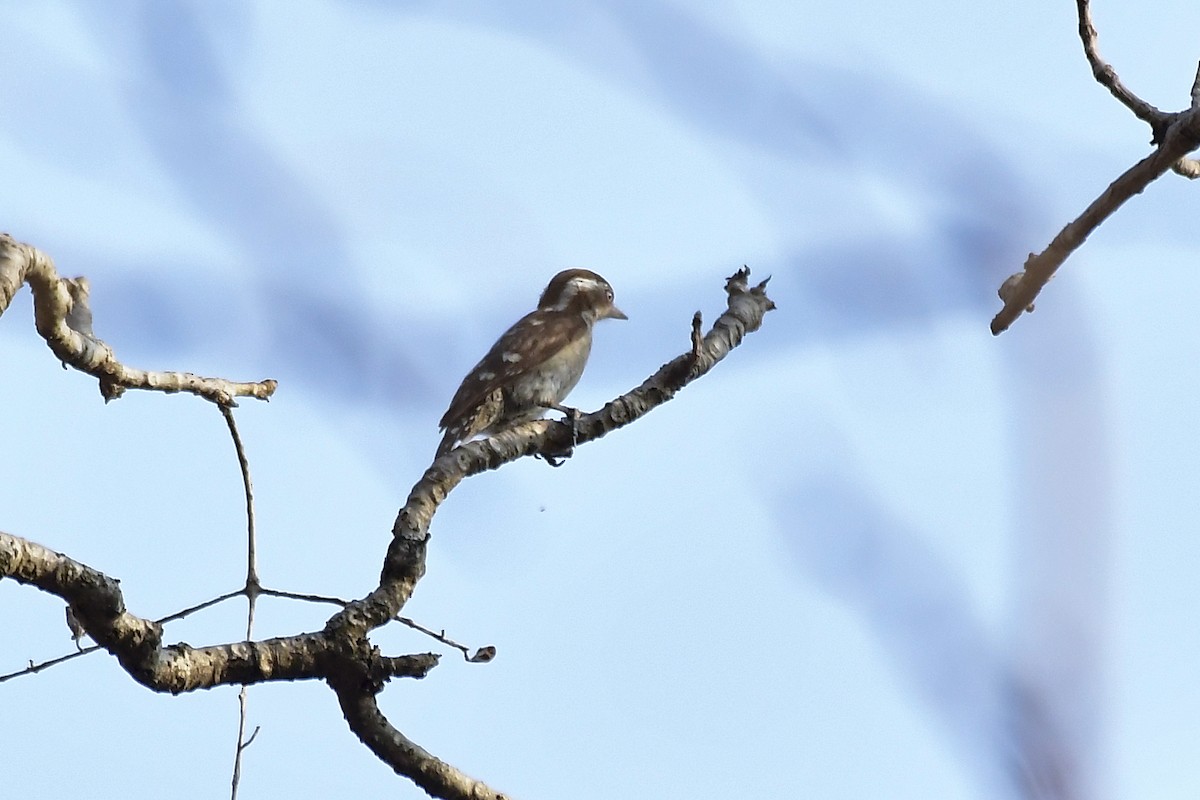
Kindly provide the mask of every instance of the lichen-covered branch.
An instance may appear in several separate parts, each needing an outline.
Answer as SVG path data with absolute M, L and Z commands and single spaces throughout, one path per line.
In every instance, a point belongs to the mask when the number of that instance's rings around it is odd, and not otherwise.
M 765 292 L 767 280 L 753 287 L 748 284 L 749 270 L 744 267 L 726 281 L 727 307 L 700 344 L 667 363 L 637 387 L 606 404 L 601 410 L 579 417 L 574 444 L 570 425 L 542 420 L 517 425 L 482 440 L 464 444 L 436 460 L 412 490 L 393 527 L 393 539 L 383 566 L 379 588 L 331 619 L 328 625 L 366 632 L 389 622 L 399 613 L 424 571 L 424 550 L 430 524 L 438 507 L 463 479 L 533 454 L 562 454 L 631 423 L 672 398 L 680 389 L 708 372 L 749 334 L 760 327 L 766 313 L 776 307 Z
M 0 532 L 0 578 L 9 577 L 64 598 L 83 629 L 139 682 L 157 691 L 177 693 L 220 685 L 321 678 L 335 691 L 349 727 L 380 759 L 436 797 L 498 800 L 504 796 L 412 743 L 381 713 L 375 698 L 387 682 L 394 677 L 423 677 L 438 661 L 433 654 L 392 657 L 381 655 L 368 638 L 371 631 L 396 619 L 424 573 L 430 523 L 438 507 L 463 479 L 528 455 L 560 456 L 637 420 L 710 370 L 762 324 L 765 314 L 776 306 L 766 294 L 766 280 L 752 287 L 745 267 L 726 281 L 727 308 L 702 338 L 699 314 L 691 321 L 689 348 L 635 388 L 579 420 L 574 440 L 569 425 L 545 420 L 518 425 L 481 441 L 465 444 L 435 461 L 418 482 L 398 514 L 377 587 L 364 598 L 348 603 L 331 617 L 322 631 L 265 640 L 193 648 L 185 644 L 164 645 L 162 625 L 127 612 L 118 581 L 52 550 L 18 537 Z M 60 296 L 50 314 L 58 347 L 73 348 L 76 338 L 91 339 L 64 322 L 72 307 Z M 39 268 L 42 292 L 67 292 L 62 278 L 47 279 L 44 266 Z M 10 241 L 8 260 L 15 246 L 23 259 L 38 264 L 41 254 Z M 0 311 L 16 292 L 0 286 Z M 495 649 L 483 648 L 470 661 L 488 661 Z
M 100 646 L 112 653 L 135 680 L 156 691 L 176 694 L 214 686 L 325 677 L 323 662 L 328 650 L 327 642 L 316 633 L 252 642 L 240 642 L 195 648 L 185 644 L 164 645 L 162 625 L 127 612 L 118 581 L 69 557 L 26 539 L 0 531 L 0 578 L 8 577 L 60 597 L 68 603 L 77 621 Z
M 460 770 L 433 755 L 406 737 L 389 722 L 378 706 L 374 692 L 361 690 L 355 685 L 331 681 L 349 728 L 367 748 L 399 774 L 409 778 L 433 797 L 466 800 L 505 800 L 507 796 L 464 773 Z
M 246 383 L 199 376 L 190 373 L 145 371 L 121 364 L 109 346 L 95 336 L 92 327 L 92 311 L 89 305 L 89 287 L 85 277 L 65 278 L 59 276 L 51 258 L 36 248 L 16 241 L 8 234 L 0 233 L 0 317 L 9 307 L 13 298 L 22 285 L 28 284 L 33 294 L 36 328 L 60 361 L 99 380 L 101 392 L 106 401 L 117 398 L 127 389 L 155 390 L 168 393 L 187 392 L 222 405 L 232 405 L 238 396 L 267 400 L 274 392 L 278 383 L 273 380 Z
M 748 269 L 744 268 L 726 280 L 727 308 L 704 338 L 694 335 L 689 350 L 666 364 L 635 389 L 615 399 L 597 412 L 579 417 L 574 444 L 569 425 L 545 420 L 518 425 L 482 440 L 465 444 L 436 460 L 414 487 L 397 517 L 377 590 L 350 605 L 329 620 L 325 632 L 344 631 L 345 639 L 364 640 L 369 631 L 393 620 L 408 600 L 424 572 L 431 519 L 448 495 L 464 478 L 497 468 L 529 454 L 561 454 L 633 422 L 669 399 L 690 382 L 707 373 L 749 334 L 760 327 L 766 313 L 776 307 L 765 292 L 767 280 L 751 288 Z M 382 685 L 349 657 L 329 682 L 337 693 L 347 723 L 364 744 L 398 773 L 407 776 L 434 796 L 449 798 L 503 798 L 498 792 L 464 774 L 411 742 L 385 718 L 373 699 Z

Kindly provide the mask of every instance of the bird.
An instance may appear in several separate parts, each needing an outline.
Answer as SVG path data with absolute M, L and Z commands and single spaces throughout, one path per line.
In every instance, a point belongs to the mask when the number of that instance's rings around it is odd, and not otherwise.
M 463 380 L 438 425 L 443 434 L 436 456 L 441 458 L 459 444 L 482 434 L 491 434 L 512 425 L 537 419 L 549 410 L 557 410 L 576 420 L 578 412 L 561 404 L 580 379 L 591 351 L 593 325 L 601 319 L 629 319 L 614 303 L 613 287 L 597 273 L 574 267 L 555 274 L 542 293 L 535 310 L 518 320 L 502 335 Z

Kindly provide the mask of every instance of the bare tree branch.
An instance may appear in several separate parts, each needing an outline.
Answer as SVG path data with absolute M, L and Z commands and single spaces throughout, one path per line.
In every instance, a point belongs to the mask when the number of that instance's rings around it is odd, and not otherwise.
M 1102 59 L 1098 50 L 1098 34 L 1090 15 L 1090 0 L 1077 0 L 1078 24 L 1079 35 L 1088 61 L 1096 80 L 1140 119 L 1148 123 L 1154 132 L 1152 143 L 1157 145 L 1165 136 L 1165 131 L 1173 115 L 1164 112 L 1139 97 L 1125 86 L 1120 80 L 1113 67 Z
M 70 603 L 79 622 L 99 645 L 117 657 L 122 667 L 140 683 L 155 691 L 177 693 L 222 685 L 323 677 L 321 662 L 328 649 L 325 639 L 318 634 L 304 634 L 255 642 L 242 642 L 195 648 L 183 643 L 167 646 L 162 643 L 162 625 L 127 612 L 117 580 L 55 551 L 23 538 L 0 532 L 0 574 L 59 596 Z
M 36 328 L 56 356 L 65 364 L 98 378 L 102 395 L 106 401 L 117 398 L 127 389 L 157 390 L 167 393 L 188 392 L 222 405 L 232 405 L 237 397 L 250 397 L 266 400 L 274 393 L 277 383 L 273 379 L 248 384 L 178 372 L 154 372 L 128 367 L 119 362 L 111 348 L 92 333 L 92 312 L 88 306 L 88 284 L 83 277 L 70 279 L 59 276 L 51 259 L 36 248 L 16 241 L 8 234 L 0 233 L 0 317 L 7 310 L 13 298 L 22 285 L 28 283 L 33 294 Z
M 248 695 L 247 687 L 243 685 L 238 693 L 239 721 L 235 751 L 235 756 L 231 781 L 231 800 L 236 800 L 240 783 L 242 764 L 242 756 L 244 752 L 253 742 L 261 730 L 261 726 L 257 726 L 248 738 L 245 737 L 247 715 Z
M 440 658 L 439 654 L 425 653 L 391 657 L 380 657 L 378 663 L 379 670 L 386 678 L 397 677 L 404 677 L 420 679 L 426 677 L 432 669 L 438 665 Z
M 467 662 L 472 663 L 487 663 L 494 659 L 497 651 L 496 647 L 489 645 L 479 648 L 472 654 L 468 647 L 447 637 L 445 630 L 437 632 L 425 627 L 406 617 L 397 616 L 396 621 L 441 643 L 460 651 Z
M 244 589 L 238 589 L 223 594 L 173 613 L 164 617 L 156 619 L 155 622 L 159 624 L 163 624 L 185 618 L 190 615 L 214 606 L 236 597 L 241 596 L 245 593 Z
M 404 605 L 424 571 L 424 551 L 431 521 L 439 505 L 464 478 L 500 467 L 523 456 L 538 453 L 562 453 L 572 445 L 572 425 L 559 422 L 540 420 L 513 426 L 490 437 L 461 445 L 435 461 L 412 490 L 393 527 L 393 537 L 382 571 L 380 586 L 368 596 L 351 604 L 329 621 L 327 628 L 359 630 L 362 634 L 390 622 Z M 680 389 L 708 372 L 749 334 L 760 327 L 766 313 L 776 307 L 765 293 L 766 281 L 749 288 L 749 269 L 743 268 L 727 280 L 728 307 L 703 339 L 699 354 L 690 349 L 666 364 L 640 386 L 606 404 L 601 410 L 579 417 L 575 444 L 582 445 L 631 423 L 672 398 Z
M 379 709 L 373 691 L 364 691 L 358 686 L 343 686 L 331 681 L 349 727 L 366 746 L 399 774 L 409 778 L 432 796 L 442 798 L 460 798 L 464 800 L 506 800 L 507 796 L 462 772 L 455 767 L 437 758 L 407 738 L 389 722 Z
M 164 645 L 162 625 L 126 612 L 118 581 L 65 556 L 19 537 L 0 532 L 0 574 L 66 599 L 83 629 L 139 682 L 155 691 L 177 693 L 221 685 L 322 678 L 336 692 L 350 729 L 382 760 L 435 796 L 450 798 L 499 798 L 503 796 L 413 744 L 383 716 L 374 698 L 392 677 L 423 677 L 438 663 L 435 654 L 385 657 L 369 642 L 368 633 L 395 620 L 423 575 L 431 520 L 438 507 L 461 480 L 528 455 L 564 453 L 574 444 L 588 443 L 632 422 L 671 399 L 680 389 L 708 372 L 749 334 L 759 328 L 766 313 L 775 307 L 765 292 L 767 280 L 751 288 L 746 267 L 726 280 L 727 309 L 703 338 L 699 313 L 692 319 L 688 349 L 637 387 L 593 413 L 579 417 L 577 437 L 569 424 L 543 420 L 519 425 L 483 440 L 466 444 L 437 459 L 413 488 L 397 518 L 377 588 L 364 598 L 348 603 L 330 618 L 322 631 L 278 638 L 194 648 L 186 644 Z M 245 455 L 226 402 L 220 402 L 238 452 L 246 492 L 249 531 L 247 587 L 235 594 L 261 594 L 254 562 L 252 491 Z M 485 661 L 494 656 L 494 648 L 484 647 L 468 660 Z M 339 599 L 271 592 L 275 594 L 342 604 Z M 246 747 L 244 714 L 239 729 L 238 757 Z M 24 257 L 36 261 L 41 255 L 29 247 Z M 240 767 L 235 761 L 234 793 Z
M 1123 173 L 1073 221 L 1066 225 L 1042 253 L 1030 253 L 1023 270 L 1005 279 L 998 292 L 1004 305 L 990 323 L 993 336 L 1007 330 L 1022 313 L 1033 310 L 1036 297 L 1067 258 L 1086 241 L 1087 237 L 1128 199 L 1142 192 L 1149 184 L 1170 170 L 1191 179 L 1200 175 L 1200 163 L 1185 156 L 1200 146 L 1200 69 L 1192 86 L 1190 109 L 1177 113 L 1163 112 L 1141 99 L 1121 83 L 1114 69 L 1100 58 L 1097 45 L 1097 33 L 1091 19 L 1089 0 L 1077 0 L 1079 32 L 1087 59 L 1098 82 L 1140 119 L 1150 124 L 1156 150 Z
M 255 519 L 253 487 L 247 455 L 233 414 L 232 405 L 222 404 L 220 408 L 233 442 L 243 484 L 247 524 L 247 567 L 245 592 L 249 601 L 246 639 L 251 639 L 254 619 L 254 603 L 262 589 L 257 570 Z
M 1176 165 L 1182 156 L 1200 146 L 1200 114 L 1189 113 L 1170 128 L 1166 139 L 1155 152 L 1140 161 L 1115 180 L 1080 216 L 1063 228 L 1043 252 L 1029 255 L 1022 272 L 1009 278 L 1000 292 L 1004 306 L 991 322 L 991 331 L 995 335 L 1004 331 L 1025 311 L 1031 309 L 1035 299 L 1056 271 L 1074 251 L 1080 247 L 1092 232 L 1130 198 L 1142 192 L 1149 184 Z

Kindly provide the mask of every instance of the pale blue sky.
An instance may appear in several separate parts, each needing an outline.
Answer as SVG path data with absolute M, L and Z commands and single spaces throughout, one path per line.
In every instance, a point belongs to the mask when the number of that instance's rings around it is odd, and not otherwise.
M 608 277 L 631 321 L 600 326 L 590 369 L 570 400 L 589 410 L 633 386 L 686 346 L 691 313 L 719 314 L 723 279 L 744 262 L 770 283 L 779 310 L 725 364 L 638 424 L 585 448 L 560 471 L 529 460 L 463 483 L 436 516 L 427 574 L 407 612 L 471 645 L 500 648 L 493 665 L 465 665 L 449 654 L 426 681 L 391 684 L 381 702 L 398 728 L 444 759 L 518 797 L 1024 798 L 1056 774 L 1079 798 L 1194 798 L 1200 786 L 1198 459 L 1195 186 L 1169 175 L 1093 236 L 1009 334 L 989 336 L 997 285 L 1146 150 L 1149 132 L 1092 80 L 1075 32 L 1074 4 L 700 2 L 477 3 L 6 2 L 0 65 L 0 227 L 92 280 L 97 333 L 134 365 L 282 382 L 270 405 L 244 402 L 239 414 L 256 481 L 263 581 L 276 588 L 358 597 L 374 584 L 395 512 L 437 447 L 436 421 L 462 375 L 561 267 L 586 265 Z M 120 578 L 132 612 L 157 617 L 237 586 L 243 551 L 240 484 L 220 414 L 198 399 L 133 393 L 105 407 L 91 379 L 62 370 L 36 336 L 24 294 L 0 322 L 0 404 L 8 420 L 0 464 L 0 529 L 37 540 Z M 237 690 L 155 697 L 99 654 L 0 688 L 0 743 L 19 756 L 6 787 L 18 796 L 145 796 L 220 797 L 228 790 Z M 241 797 L 423 795 L 357 744 L 323 685 L 253 687 L 250 723 L 264 728 L 247 754 Z M 1186 104 L 1197 57 L 1190 4 L 1095 0 L 1101 50 L 1135 91 L 1167 110 Z M 0 586 L 0 673 L 70 650 L 59 601 L 5 581 Z M 198 645 L 239 639 L 244 609 L 234 603 L 168 628 L 168 638 Z M 257 632 L 264 637 L 320 628 L 328 609 L 264 602 Z M 390 628 L 374 639 L 388 653 L 426 651 L 430 643 Z

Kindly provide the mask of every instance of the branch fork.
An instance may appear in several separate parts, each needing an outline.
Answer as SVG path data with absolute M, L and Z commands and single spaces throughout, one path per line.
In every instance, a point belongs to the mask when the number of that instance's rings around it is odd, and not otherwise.
M 1137 117 L 1150 126 L 1155 150 L 1116 178 L 1077 218 L 1065 226 L 1042 253 L 1031 254 L 1023 269 L 1006 279 L 998 291 L 1004 305 L 991 322 L 991 333 L 997 335 L 1008 329 L 1022 313 L 1033 311 L 1035 299 L 1066 259 L 1080 247 L 1092 233 L 1122 205 L 1168 171 L 1190 178 L 1200 177 L 1200 162 L 1186 156 L 1200 146 L 1200 67 L 1192 84 L 1189 109 L 1179 112 L 1164 112 L 1137 96 L 1121 82 L 1114 68 L 1102 59 L 1098 50 L 1098 35 L 1091 18 L 1089 0 L 1077 0 L 1079 31 L 1085 54 L 1096 80 Z
M 276 382 L 240 383 L 182 373 L 151 373 L 125 367 L 93 332 L 86 279 L 59 277 L 49 257 L 0 233 L 0 313 L 7 309 L 17 289 L 25 282 L 33 288 L 37 328 L 62 363 L 98 377 L 106 401 L 128 388 L 191 392 L 217 404 L 227 422 L 242 473 L 249 522 L 246 586 L 166 618 L 172 620 L 242 594 L 250 600 L 245 640 L 203 647 L 165 643 L 163 624 L 128 613 L 118 580 L 32 541 L 0 531 L 0 578 L 7 577 L 61 597 L 68 604 L 74 639 L 86 634 L 114 656 L 133 678 L 151 690 L 173 694 L 239 683 L 241 714 L 233 774 L 233 792 L 236 797 L 242 753 L 256 735 L 247 736 L 245 685 L 269 681 L 322 680 L 335 692 L 349 728 L 381 760 L 435 797 L 501 800 L 505 796 L 441 760 L 406 738 L 382 713 L 375 698 L 389 680 L 396 677 L 423 678 L 439 662 L 436 654 L 385 656 L 368 639 L 373 631 L 396 620 L 425 631 L 399 615 L 423 575 L 431 522 L 439 506 L 462 480 L 528 455 L 561 452 L 566 445 L 581 446 L 636 421 L 713 368 L 776 308 L 766 293 L 767 280 L 751 287 L 745 266 L 726 281 L 727 308 L 704 336 L 699 312 L 692 318 L 688 350 L 665 364 L 639 386 L 570 424 L 546 420 L 522 424 L 459 447 L 435 461 L 412 489 L 395 522 L 377 588 L 353 602 L 263 589 L 258 579 L 255 550 L 253 495 L 247 458 L 231 412 L 236 397 L 269 398 Z M 252 640 L 254 601 L 260 594 L 333 603 L 339 606 L 322 630 L 263 640 Z M 495 647 L 482 647 L 474 654 L 441 634 L 434 637 L 460 650 L 469 662 L 487 662 L 495 656 Z M 0 680 L 47 667 L 44 663 Z

